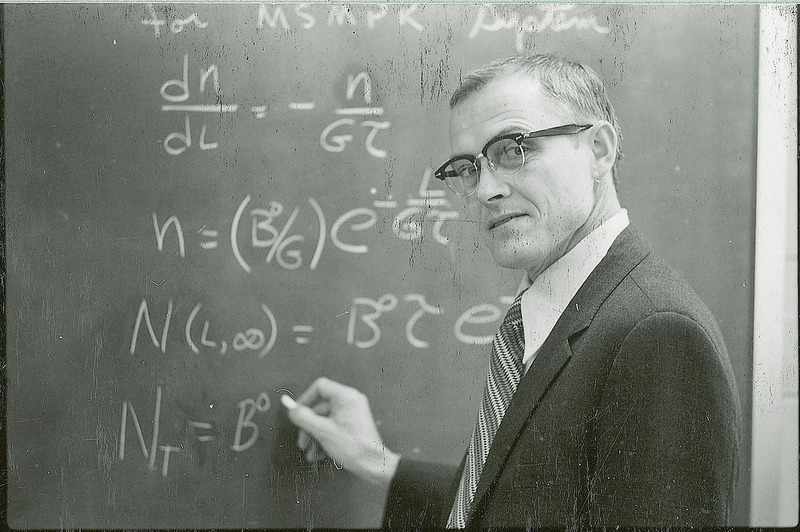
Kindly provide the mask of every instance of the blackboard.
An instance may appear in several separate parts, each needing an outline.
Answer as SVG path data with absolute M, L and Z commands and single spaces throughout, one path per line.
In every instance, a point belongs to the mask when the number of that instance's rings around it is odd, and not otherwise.
M 720 321 L 731 354 L 749 428 L 756 125 L 757 6 L 468 5 L 182 4 L 7 5 L 3 12 L 6 338 L 8 523 L 21 528 L 373 527 L 379 523 L 383 494 L 354 480 L 332 463 L 305 465 L 293 449 L 293 436 L 277 400 L 281 393 L 299 393 L 317 376 L 326 375 L 357 387 L 370 397 L 387 446 L 403 454 L 452 463 L 459 461 L 471 430 L 487 364 L 487 345 L 520 280 L 520 273 L 497 269 L 461 213 L 461 203 L 431 178 L 431 169 L 447 157 L 447 99 L 464 73 L 493 58 L 531 51 L 552 51 L 587 62 L 606 80 L 622 125 L 624 158 L 619 171 L 620 196 L 632 219 L 699 292 Z M 737 523 L 746 525 L 749 484 L 746 465 L 739 491 Z

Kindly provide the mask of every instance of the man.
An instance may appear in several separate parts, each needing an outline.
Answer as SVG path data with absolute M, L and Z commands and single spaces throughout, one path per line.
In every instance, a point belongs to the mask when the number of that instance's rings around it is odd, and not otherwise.
M 494 341 L 485 393 L 472 441 L 461 466 L 456 469 L 404 459 L 384 447 L 365 399 L 357 390 L 320 378 L 295 403 L 285 399 L 289 417 L 300 429 L 298 443 L 311 461 L 328 454 L 350 472 L 389 488 L 384 523 L 387 527 L 530 527 L 727 525 L 739 466 L 740 410 L 735 380 L 719 329 L 710 312 L 678 275 L 655 255 L 620 206 L 615 189 L 615 166 L 620 156 L 618 124 L 601 82 L 591 68 L 546 54 L 498 60 L 469 75 L 451 99 L 450 143 L 454 156 L 435 173 L 456 193 L 466 197 L 468 211 L 498 265 L 526 271 L 519 293 Z

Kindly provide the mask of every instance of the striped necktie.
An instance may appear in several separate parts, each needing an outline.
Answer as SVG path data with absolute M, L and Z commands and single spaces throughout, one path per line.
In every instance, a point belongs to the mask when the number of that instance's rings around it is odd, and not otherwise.
M 520 303 L 522 294 L 520 294 L 509 309 L 493 342 L 489 372 L 481 407 L 468 451 L 465 465 L 454 503 L 447 524 L 447 528 L 464 528 L 468 518 L 480 475 L 494 437 L 521 378 L 524 343 L 524 336 Z

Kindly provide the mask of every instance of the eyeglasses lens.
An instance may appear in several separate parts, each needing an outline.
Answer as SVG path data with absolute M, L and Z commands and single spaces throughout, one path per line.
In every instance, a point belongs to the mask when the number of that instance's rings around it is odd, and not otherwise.
M 487 159 L 494 172 L 500 175 L 506 176 L 515 174 L 522 166 L 524 162 L 524 155 L 523 150 L 517 142 L 512 139 L 500 139 L 490 144 L 486 149 Z
M 449 188 L 459 195 L 465 196 L 470 194 L 477 188 L 478 178 L 478 169 L 471 159 L 458 159 L 450 163 L 445 171 L 445 180 Z
M 517 173 L 524 163 L 524 150 L 514 139 L 499 139 L 485 147 L 486 162 L 493 172 L 501 176 L 509 176 Z M 480 171 L 480 159 L 462 158 L 450 162 L 444 172 L 446 184 L 457 194 L 463 196 L 469 195 L 477 189 Z

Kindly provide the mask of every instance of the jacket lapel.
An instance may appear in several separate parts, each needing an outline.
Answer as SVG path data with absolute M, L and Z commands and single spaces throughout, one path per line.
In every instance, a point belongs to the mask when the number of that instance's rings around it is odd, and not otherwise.
M 516 441 L 519 434 L 552 383 L 569 361 L 572 355 L 570 340 L 574 335 L 588 327 L 601 304 L 629 272 L 649 254 L 650 246 L 637 229 L 630 225 L 617 237 L 607 254 L 583 284 L 558 321 L 537 354 L 530 368 L 522 378 L 495 436 L 480 477 L 473 502 L 473 508 L 479 509 L 469 519 L 480 518 L 483 499 L 502 470 L 508 455 Z

